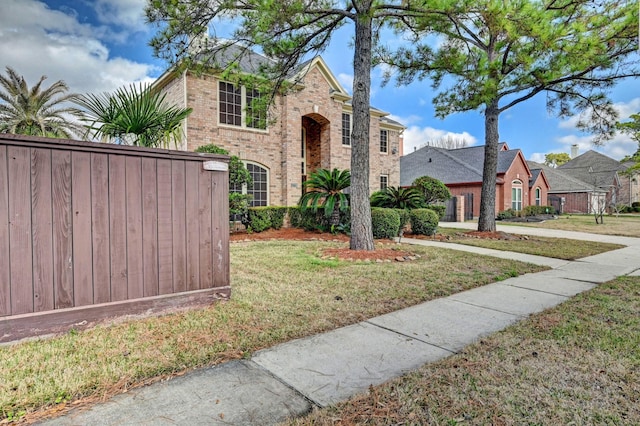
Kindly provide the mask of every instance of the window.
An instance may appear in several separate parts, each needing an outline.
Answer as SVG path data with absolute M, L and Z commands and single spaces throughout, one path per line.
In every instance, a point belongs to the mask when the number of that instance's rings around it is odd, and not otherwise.
M 268 170 L 260 165 L 254 163 L 246 162 L 245 164 L 250 174 L 254 184 L 250 188 L 245 185 L 232 185 L 229 190 L 233 193 L 243 193 L 251 195 L 250 207 L 267 206 L 268 204 L 269 196 L 268 189 Z
M 342 145 L 349 146 L 351 145 L 351 115 L 347 113 L 342 113 Z
M 380 130 L 380 152 L 383 153 L 388 153 L 388 131 L 386 130 Z
M 383 190 L 387 188 L 388 186 L 388 175 L 380 175 L 380 190 Z
M 220 81 L 219 84 L 219 120 L 220 124 L 259 129 L 266 129 L 266 112 L 261 109 L 256 107 L 255 102 L 260 99 L 260 93 L 256 90 L 248 89 L 243 86 L 238 88 L 234 84 Z
M 516 211 L 522 210 L 522 182 L 519 180 L 514 180 L 512 183 L 512 209 Z
M 537 187 L 536 186 L 535 193 L 535 204 L 536 206 L 540 206 L 541 204 L 541 188 Z

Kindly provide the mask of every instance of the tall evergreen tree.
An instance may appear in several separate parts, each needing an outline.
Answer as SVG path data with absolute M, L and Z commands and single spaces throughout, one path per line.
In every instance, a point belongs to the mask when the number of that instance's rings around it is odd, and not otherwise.
M 546 94 L 548 108 L 564 118 L 580 113 L 579 128 L 595 134 L 594 143 L 601 143 L 615 132 L 616 113 L 606 92 L 619 80 L 640 75 L 638 63 L 638 2 L 626 0 L 605 0 L 597 2 L 586 0 L 454 0 L 439 3 L 440 11 L 425 11 L 404 20 L 397 30 L 411 38 L 411 46 L 394 51 L 379 50 L 377 59 L 392 66 L 399 84 L 407 84 L 416 79 L 432 78 L 435 88 L 448 85 L 434 97 L 436 113 L 440 118 L 456 112 L 482 110 L 485 120 L 485 145 L 483 179 L 478 230 L 495 231 L 495 209 L 497 158 L 499 139 L 499 116 L 505 111 L 542 93 Z M 426 5 L 436 2 L 423 0 L 415 3 Z
M 29 87 L 25 79 L 10 67 L 6 67 L 6 75 L 0 75 L 0 133 L 9 133 L 60 138 L 67 138 L 80 137 L 83 133 L 83 128 L 77 120 L 83 118 L 83 113 L 77 108 L 70 106 L 70 102 L 76 100 L 77 94 L 67 93 L 68 87 L 64 81 L 60 80 L 55 82 L 47 88 L 42 87 L 44 81 L 47 77 L 43 75 L 34 86 Z

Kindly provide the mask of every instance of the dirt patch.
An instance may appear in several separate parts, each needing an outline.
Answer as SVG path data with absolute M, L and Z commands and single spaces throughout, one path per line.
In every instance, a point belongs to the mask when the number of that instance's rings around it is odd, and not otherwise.
M 396 244 L 390 240 L 377 240 L 375 243 L 377 248 L 373 251 L 363 250 L 352 250 L 348 247 L 332 248 L 323 249 L 321 253 L 321 258 L 326 259 L 335 259 L 353 261 L 376 262 L 378 263 L 395 261 L 400 262 L 410 261 L 418 258 L 420 256 L 404 250 L 401 250 L 387 246 Z M 237 232 L 230 235 L 230 241 L 235 242 L 265 241 L 276 240 L 324 241 L 348 243 L 350 239 L 346 234 L 336 234 L 307 231 L 297 228 L 283 228 L 278 230 L 271 229 L 258 233 Z

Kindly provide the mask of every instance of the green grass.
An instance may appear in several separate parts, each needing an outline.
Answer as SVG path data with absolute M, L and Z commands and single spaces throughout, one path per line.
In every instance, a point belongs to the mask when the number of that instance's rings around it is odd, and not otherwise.
M 568 260 L 573 260 L 582 258 L 617 249 L 624 247 L 623 245 L 589 241 L 582 241 L 560 238 L 550 238 L 534 236 L 528 236 L 524 239 L 498 240 L 479 238 L 474 238 L 466 234 L 467 230 L 454 228 L 439 228 L 438 232 L 442 234 L 450 237 L 449 242 L 493 249 L 523 253 Z M 522 237 L 513 235 L 520 239 Z
M 356 424 L 379 425 L 405 424 L 462 425 L 545 425 L 549 424 L 604 425 L 640 425 L 640 277 L 622 277 L 574 297 L 561 305 L 541 313 L 467 347 L 459 354 L 436 363 L 426 365 L 416 371 L 331 408 L 317 411 L 308 417 L 291 421 L 290 425 L 352 425 Z
M 514 261 L 497 259 L 448 250 L 400 245 L 384 245 L 420 254 L 420 258 L 411 262 L 377 263 L 349 262 L 319 258 L 323 248 L 342 246 L 336 243 L 291 241 L 267 241 L 231 244 L 231 269 L 232 299 L 207 308 L 157 317 L 126 321 L 81 332 L 72 332 L 50 339 L 24 342 L 0 348 L 0 420 L 22 418 L 29 421 L 47 414 L 47 410 L 58 411 L 81 400 L 90 401 L 107 397 L 130 388 L 189 370 L 247 356 L 257 350 L 293 339 L 329 330 L 429 300 L 520 274 L 546 269 Z
M 605 215 L 603 224 L 596 224 L 595 220 L 593 215 L 561 215 L 558 219 L 545 221 L 540 223 L 528 222 L 497 222 L 501 225 L 507 225 L 535 227 L 573 231 L 593 233 L 599 234 L 635 237 L 640 237 L 640 215 L 621 215 L 617 217 L 614 215 L 609 216 Z

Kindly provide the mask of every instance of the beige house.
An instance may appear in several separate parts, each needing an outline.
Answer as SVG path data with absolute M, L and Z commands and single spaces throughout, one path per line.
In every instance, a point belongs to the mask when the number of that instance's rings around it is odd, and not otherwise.
M 284 96 L 278 96 L 270 112 L 268 124 L 264 126 L 264 120 L 251 120 L 250 101 L 261 94 L 223 80 L 214 73 L 194 74 L 188 71 L 178 74 L 170 70 L 160 77 L 154 85 L 167 93 L 167 100 L 181 107 L 191 107 L 193 111 L 186 121 L 185 136 L 181 149 L 191 151 L 202 145 L 214 144 L 241 158 L 246 164 L 253 177 L 253 188 L 243 189 L 253 195 L 253 206 L 277 205 L 288 206 L 297 204 L 302 192 L 302 185 L 307 175 L 320 168 L 350 169 L 352 114 L 351 97 L 340 84 L 320 56 L 300 66 L 295 77 L 296 89 Z M 406 127 L 388 117 L 389 113 L 371 107 L 370 144 L 370 191 L 373 192 L 387 186 L 398 186 L 400 179 L 399 159 L 402 153 L 402 132 Z M 255 72 L 255 64 L 268 59 L 253 53 L 253 57 L 240 62 L 241 70 L 248 73 Z

